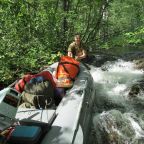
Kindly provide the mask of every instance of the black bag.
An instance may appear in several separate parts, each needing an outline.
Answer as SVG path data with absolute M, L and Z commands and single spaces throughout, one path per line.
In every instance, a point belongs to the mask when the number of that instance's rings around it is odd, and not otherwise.
M 22 99 L 25 103 L 29 103 L 32 107 L 33 106 L 38 109 L 42 108 L 43 109 L 50 107 L 54 104 L 54 89 L 50 81 L 46 80 L 48 81 L 37 82 L 33 83 L 28 83 L 25 85 L 24 92 L 22 94 Z

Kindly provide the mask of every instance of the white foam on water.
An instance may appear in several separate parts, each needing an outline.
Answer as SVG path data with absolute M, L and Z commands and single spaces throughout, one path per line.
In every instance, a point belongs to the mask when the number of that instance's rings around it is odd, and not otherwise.
M 121 102 L 123 105 L 123 102 L 125 102 L 124 98 L 127 98 L 128 92 L 129 94 L 130 87 L 138 81 L 142 79 L 144 72 L 144 71 L 136 69 L 135 70 L 135 66 L 133 62 L 127 62 L 123 60 L 119 60 L 114 63 L 111 63 L 105 64 L 105 68 L 104 70 L 100 68 L 94 67 L 91 69 L 91 73 L 93 77 L 95 83 L 96 89 L 96 96 L 98 101 L 105 100 L 105 101 L 107 100 L 114 101 L 118 103 Z M 131 118 L 129 118 L 130 121 L 134 129 L 135 129 L 136 137 L 144 137 L 144 132 L 138 123 Z M 119 130 L 114 127 L 113 126 L 113 130 L 119 134 L 119 135 L 123 135 Z M 104 110 L 101 114 L 101 116 L 104 115 L 106 115 L 105 114 Z M 104 97 L 104 98 L 99 100 L 100 97 Z M 93 122 L 95 122 L 94 119 L 93 117 Z M 95 117 L 97 114 L 94 116 Z
M 144 139 L 144 131 L 138 123 L 139 122 L 137 122 L 130 116 L 128 116 L 128 120 L 131 122 L 132 126 L 135 131 L 136 138 L 140 138 L 143 137 Z
M 109 95 L 121 95 L 123 93 L 127 94 L 126 90 L 134 83 L 138 80 L 140 80 L 142 77 L 144 73 L 142 70 L 139 70 L 135 69 L 134 64 L 131 62 L 126 62 L 122 60 L 117 60 L 113 65 L 109 64 L 105 66 L 109 68 L 105 71 L 104 71 L 100 68 L 94 68 L 91 72 L 92 75 L 95 83 L 103 85 L 103 89 L 98 90 L 101 91 L 105 90 L 108 96 Z

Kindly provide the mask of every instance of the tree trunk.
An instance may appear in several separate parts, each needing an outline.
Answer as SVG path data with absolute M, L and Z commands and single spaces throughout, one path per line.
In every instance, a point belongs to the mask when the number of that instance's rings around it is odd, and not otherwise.
M 68 17 L 64 16 L 63 21 L 63 33 L 62 40 L 63 38 L 62 42 L 63 40 L 63 46 L 66 47 L 66 33 L 68 30 L 68 25 L 67 18 Z M 68 13 L 70 5 L 70 1 L 68 0 L 63 0 L 63 10 L 65 13 L 66 15 Z
M 89 43 L 95 39 L 97 33 L 100 28 L 101 20 L 102 22 L 104 12 L 108 5 L 108 1 L 107 0 L 103 0 L 101 4 L 101 6 L 99 10 L 99 16 L 97 21 L 95 25 L 91 31 L 90 31 L 86 40 L 86 44 L 87 42 Z M 88 40 L 90 39 L 92 40 L 88 42 Z

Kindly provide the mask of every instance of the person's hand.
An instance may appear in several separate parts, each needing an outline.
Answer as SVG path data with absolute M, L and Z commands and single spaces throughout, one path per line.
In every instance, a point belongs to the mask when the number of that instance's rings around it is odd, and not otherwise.
M 79 60 L 79 57 L 77 56 L 76 55 L 75 60 Z

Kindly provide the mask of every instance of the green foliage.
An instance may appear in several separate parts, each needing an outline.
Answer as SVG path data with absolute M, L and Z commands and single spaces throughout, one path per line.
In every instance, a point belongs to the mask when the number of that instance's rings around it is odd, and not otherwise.
M 101 44 L 101 48 L 104 49 L 109 49 L 110 47 L 108 43 L 106 42 L 103 44 Z
M 144 44 L 144 27 L 140 28 L 139 27 L 136 31 L 132 32 L 125 33 L 125 36 L 124 34 L 127 43 L 130 44 L 142 44 L 140 45 Z
M 1 68 L 0 72 L 1 76 L 1 82 L 8 83 L 12 82 L 16 78 L 27 72 L 38 72 L 40 67 L 51 64 L 58 60 L 59 56 L 63 53 L 63 51 L 59 52 L 60 45 L 58 48 L 57 42 L 56 31 L 60 31 L 57 28 L 60 26 L 55 27 L 56 20 L 55 18 L 55 14 L 53 10 L 54 3 L 49 2 L 45 1 L 36 1 L 32 0 L 22 1 L 23 0 L 16 1 L 7 0 L 1 1 L 0 12 L 0 19 L 1 17 L 0 26 L 0 33 L 1 37 L 0 42 L 1 43 L 0 50 L 0 60 Z M 47 4 L 51 7 L 46 7 Z M 55 53 L 52 52 L 55 51 Z
M 107 36 L 103 42 L 100 40 L 99 45 L 100 43 L 100 47 L 103 47 L 103 45 L 108 44 L 109 48 L 121 47 L 134 46 L 139 46 L 143 45 L 144 40 L 143 39 L 144 34 L 143 31 L 144 23 L 144 19 L 143 8 L 144 0 L 140 1 L 126 0 L 123 1 L 119 0 L 115 0 L 117 1 L 112 1 L 109 6 L 108 13 L 109 14 L 108 19 L 107 21 L 103 21 L 104 25 L 104 27 L 101 28 L 100 33 L 105 34 L 106 32 L 103 33 L 103 28 L 105 31 L 105 26 L 107 26 L 108 25 L 107 31 L 108 35 Z M 100 35 L 99 37 L 101 40 L 102 35 Z
M 113 39 L 107 43 L 107 42 L 102 44 L 101 47 L 104 48 L 106 47 L 107 48 L 119 47 L 134 46 L 142 46 L 144 43 L 144 28 L 139 28 L 137 29 L 133 32 L 127 32 L 115 37 L 113 37 Z

